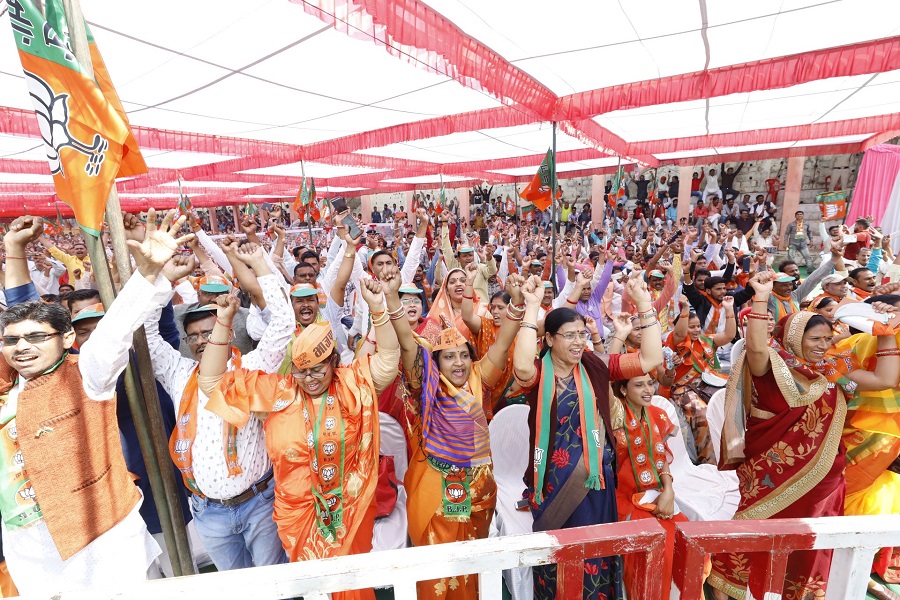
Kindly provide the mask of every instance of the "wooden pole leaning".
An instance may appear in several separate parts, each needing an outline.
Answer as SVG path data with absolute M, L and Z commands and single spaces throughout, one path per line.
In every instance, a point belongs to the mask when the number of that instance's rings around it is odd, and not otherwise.
M 140 445 L 173 570 L 176 576 L 189 575 L 195 572 L 182 516 L 182 509 L 174 473 L 171 467 L 160 407 L 145 333 L 142 326 L 134 335 L 133 344 L 134 352 L 125 371 L 125 386 Z M 106 209 L 106 219 L 109 225 L 115 261 L 121 282 L 127 280 L 131 273 L 131 262 L 126 243 L 119 199 L 115 187 L 112 188 Z M 63 0 L 72 50 L 84 70 L 92 77 L 93 72 L 84 22 L 79 0 Z M 102 241 L 88 234 L 86 239 L 94 273 L 103 304 L 108 308 L 115 298 L 116 290 Z
M 552 159 L 550 163 L 551 210 L 552 208 L 551 229 L 551 259 L 552 263 L 551 270 L 551 280 L 554 296 L 556 296 L 559 292 L 556 272 L 557 268 L 556 261 L 557 236 L 558 222 L 559 214 L 558 214 L 556 193 L 557 189 L 556 174 L 556 131 L 557 125 L 555 121 L 552 124 Z

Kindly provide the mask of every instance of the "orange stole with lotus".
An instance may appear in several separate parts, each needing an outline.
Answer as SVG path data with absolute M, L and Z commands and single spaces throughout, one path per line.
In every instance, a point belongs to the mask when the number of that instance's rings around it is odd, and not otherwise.
M 244 370 L 228 372 L 209 400 L 206 408 L 238 427 L 246 423 L 252 413 L 269 413 L 264 424 L 267 451 L 273 463 L 275 484 L 274 518 L 284 547 L 291 561 L 312 560 L 371 551 L 375 514 L 374 495 L 378 477 L 379 429 L 375 389 L 369 369 L 369 358 L 363 357 L 350 366 L 335 369 L 336 401 L 340 403 L 345 429 L 345 466 L 343 472 L 343 525 L 337 529 L 337 539 L 328 542 L 319 532 L 312 483 L 312 466 L 308 439 L 312 434 L 306 427 L 302 412 L 301 392 L 293 378 Z M 371 589 L 332 594 L 336 600 L 375 599 Z M 317 408 L 326 400 L 324 396 L 313 404 Z

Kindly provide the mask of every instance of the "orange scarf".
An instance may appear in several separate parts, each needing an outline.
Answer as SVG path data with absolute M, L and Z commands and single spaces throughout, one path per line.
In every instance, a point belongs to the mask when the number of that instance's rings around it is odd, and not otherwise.
M 463 320 L 461 314 L 454 309 L 447 289 L 448 281 L 452 273 L 459 271 L 465 273 L 462 269 L 454 268 L 449 271 L 445 277 L 423 323 L 420 334 L 430 342 L 437 338 L 446 327 L 453 325 L 463 334 L 467 341 L 471 341 L 473 335 Z M 473 291 L 473 303 L 477 310 L 480 300 L 479 294 Z
M 866 291 L 854 286 L 854 292 L 860 300 L 864 300 L 872 296 L 872 293 Z
M 723 313 L 722 312 L 723 309 L 721 303 L 716 301 L 705 291 L 700 291 L 698 292 L 710 302 L 712 309 L 704 330 L 705 335 L 714 335 L 717 333 L 719 324 Z
M 290 484 L 288 480 L 294 473 L 295 462 L 284 458 L 281 448 L 273 448 L 268 441 L 276 439 L 300 439 L 304 448 L 313 440 L 309 449 L 310 471 L 300 476 L 309 478 L 311 499 L 276 496 L 274 519 L 284 540 L 292 540 L 285 546 L 291 561 L 347 554 L 373 500 L 377 479 L 378 450 L 380 446 L 375 388 L 369 368 L 369 356 L 344 367 L 339 367 L 320 408 L 323 414 L 317 416 L 312 400 L 299 387 L 293 377 L 236 368 L 226 373 L 211 395 L 206 408 L 234 427 L 243 427 L 254 413 L 271 413 L 265 421 L 267 448 L 273 464 L 276 488 Z M 345 425 L 358 433 L 351 447 L 344 447 L 347 441 L 333 435 L 345 429 Z M 309 501 L 317 509 L 299 514 L 295 507 Z M 308 410 L 309 420 L 300 414 L 289 414 L 297 405 Z M 318 440 L 312 420 L 321 421 Z M 339 456 L 343 447 L 344 460 Z
M 182 474 L 185 486 L 195 494 L 202 497 L 204 496 L 198 487 L 194 478 L 192 462 L 192 449 L 197 435 L 197 414 L 199 406 L 198 365 L 191 374 L 184 391 L 178 410 L 176 426 L 169 440 L 169 449 L 171 458 Z M 238 461 L 236 438 L 238 429 L 223 420 L 223 450 L 230 477 L 243 473 Z M 237 348 L 232 347 L 234 369 L 240 369 L 241 355 Z

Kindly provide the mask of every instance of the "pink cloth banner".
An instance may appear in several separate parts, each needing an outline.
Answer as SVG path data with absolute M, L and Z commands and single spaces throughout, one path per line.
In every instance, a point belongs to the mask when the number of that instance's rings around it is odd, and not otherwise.
M 900 146 L 884 144 L 872 147 L 865 152 L 851 197 L 851 201 L 846 222 L 853 223 L 856 219 L 870 215 L 874 217 L 874 224 L 881 224 L 884 215 L 889 205 L 891 194 L 900 171 Z

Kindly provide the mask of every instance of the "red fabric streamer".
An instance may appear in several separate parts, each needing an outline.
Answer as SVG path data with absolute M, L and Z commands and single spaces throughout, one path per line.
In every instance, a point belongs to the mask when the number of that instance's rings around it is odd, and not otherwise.
M 626 146 L 630 154 L 640 154 L 651 153 L 658 154 L 728 146 L 729 147 L 788 142 L 799 140 L 809 140 L 865 134 L 900 129 L 900 112 L 863 118 L 765 129 L 646 141 L 630 143 Z
M 823 79 L 885 72 L 900 69 L 900 36 L 839 47 L 810 51 L 792 55 L 651 80 L 624 84 L 577 93 L 560 98 L 557 120 L 576 120 L 620 110 L 725 96 L 732 94 L 783 88 Z

